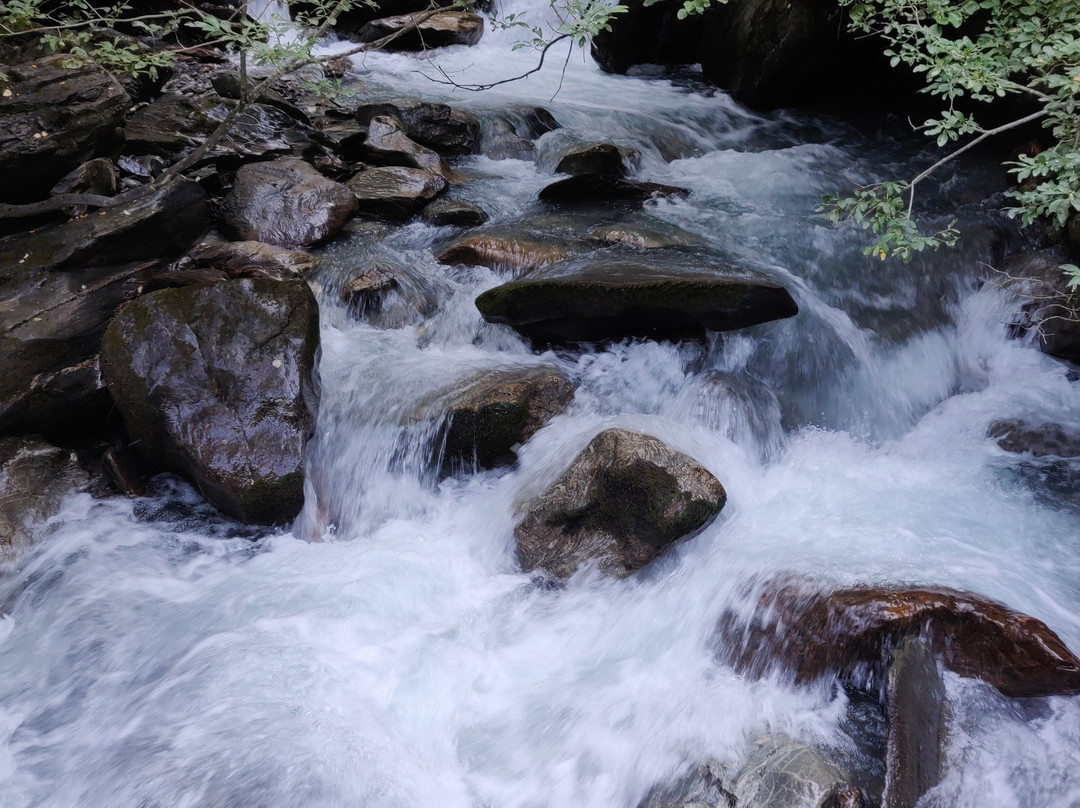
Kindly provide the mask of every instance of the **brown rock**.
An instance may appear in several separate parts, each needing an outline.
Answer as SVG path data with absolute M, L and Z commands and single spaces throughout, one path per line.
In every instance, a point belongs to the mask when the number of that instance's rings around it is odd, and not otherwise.
M 391 219 L 406 218 L 420 210 L 423 206 L 447 189 L 447 181 L 437 173 L 421 169 L 395 166 L 364 169 L 348 181 L 347 186 L 355 195 L 360 213 Z
M 759 674 L 777 666 L 789 669 L 800 682 L 835 673 L 855 682 L 881 682 L 881 663 L 903 638 L 925 632 L 931 647 L 947 668 L 962 676 L 981 678 L 1006 695 L 1016 697 L 1080 694 L 1080 661 L 1043 622 L 970 592 L 941 587 L 910 588 L 860 587 L 825 593 L 786 579 L 766 588 L 750 625 L 729 613 L 719 623 L 720 653 L 739 669 Z
M 522 271 L 561 261 L 570 256 L 570 252 L 563 246 L 521 238 L 506 237 L 495 234 L 485 234 L 466 237 L 455 242 L 441 252 L 437 259 L 442 263 L 454 265 L 483 266 L 494 269 Z
M 366 138 L 363 145 L 365 159 L 369 162 L 387 165 L 400 165 L 427 170 L 446 176 L 447 169 L 440 156 L 432 150 L 420 145 L 408 137 L 397 120 L 388 116 L 376 116 L 369 122 Z
M 411 51 L 451 45 L 476 45 L 484 33 L 484 20 L 480 15 L 463 11 L 441 11 L 413 25 L 417 17 L 425 12 L 406 14 L 374 20 L 359 30 L 357 37 L 361 42 L 371 42 L 398 32 L 404 32 L 384 47 L 388 50 Z
M 930 647 L 919 638 L 909 637 L 904 640 L 893 654 L 886 681 L 886 780 L 883 798 L 883 808 L 914 808 L 924 794 L 941 780 L 945 761 L 946 723 L 946 692 Z
M 998 443 L 1004 450 L 1015 453 L 1029 453 L 1035 457 L 1080 457 L 1080 435 L 1068 432 L 1058 424 L 1048 423 L 1035 424 L 1015 420 L 1013 421 L 997 421 L 991 424 L 988 430 L 988 436 L 996 439 Z
M 249 277 L 253 276 L 270 277 L 281 280 L 303 277 L 318 264 L 318 259 L 307 252 L 286 249 L 255 241 L 239 241 L 201 247 L 191 255 L 196 264 L 224 271 L 230 277 Z

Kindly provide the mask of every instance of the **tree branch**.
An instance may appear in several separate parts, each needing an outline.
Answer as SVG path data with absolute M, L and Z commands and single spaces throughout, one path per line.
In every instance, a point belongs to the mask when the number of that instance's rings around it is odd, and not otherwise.
M 569 34 L 560 34 L 551 40 L 541 49 L 539 60 L 535 67 L 519 75 L 484 84 L 462 84 L 455 81 L 449 76 L 441 66 L 435 65 L 439 72 L 444 78 L 441 80 L 422 73 L 424 77 L 436 83 L 453 86 L 457 89 L 475 92 L 485 91 L 501 85 L 518 81 L 538 72 L 542 69 L 547 53 L 555 44 L 571 37 Z

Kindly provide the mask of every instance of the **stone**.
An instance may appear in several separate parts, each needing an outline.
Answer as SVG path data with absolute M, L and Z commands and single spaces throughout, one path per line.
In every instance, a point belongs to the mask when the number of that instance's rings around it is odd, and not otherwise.
M 132 302 L 113 319 L 101 343 L 101 366 L 108 388 L 137 448 L 152 464 L 178 473 L 193 481 L 211 504 L 230 517 L 258 524 L 283 523 L 297 516 L 303 503 L 305 444 L 313 433 L 318 403 L 317 359 L 319 343 L 318 305 L 306 282 L 240 278 L 211 285 L 159 290 Z
M 116 194 L 119 180 L 119 172 L 115 164 L 109 158 L 96 158 L 79 166 L 60 179 L 51 191 L 52 196 L 71 193 L 80 193 L 111 196 Z
M 443 437 L 443 469 L 448 470 L 461 467 L 486 469 L 513 464 L 516 460 L 514 447 L 527 441 L 548 421 L 566 409 L 574 395 L 572 383 L 565 375 L 553 368 L 543 366 L 487 371 L 478 374 L 452 393 L 448 400 L 439 403 L 446 411 L 446 425 Z
M 81 164 L 120 143 L 120 127 L 131 98 L 112 76 L 90 61 L 77 68 L 66 68 L 67 57 L 58 54 L 34 62 L 4 67 L 10 81 L 4 88 L 12 92 L 0 98 L 0 202 L 24 203 L 42 200 L 60 179 Z
M 396 165 L 428 170 L 445 176 L 448 170 L 437 153 L 414 142 L 404 133 L 400 125 L 395 119 L 388 116 L 376 116 L 369 122 L 366 139 L 363 144 L 364 158 L 369 162 L 384 165 Z
M 422 211 L 422 219 L 430 225 L 440 227 L 447 226 L 472 227 L 484 224 L 488 220 L 488 215 L 481 207 L 466 201 L 454 199 L 440 198 L 428 204 Z
M 883 661 L 903 638 L 924 632 L 931 647 L 946 668 L 963 677 L 977 677 L 1011 697 L 1080 694 L 1080 661 L 1051 629 L 1038 620 L 976 594 L 944 587 L 901 588 L 868 586 L 823 592 L 791 580 L 779 580 L 764 588 L 751 621 L 726 613 L 718 623 L 719 653 L 738 670 L 757 675 L 778 668 L 789 671 L 800 683 L 835 674 L 857 686 L 872 688 L 881 685 Z
M 942 779 L 945 760 L 946 730 L 946 692 L 932 652 L 928 645 L 917 637 L 906 637 L 894 651 L 886 676 L 886 777 L 882 808 L 914 808 L 925 793 Z
M 569 257 L 571 253 L 566 247 L 555 243 L 505 235 L 497 231 L 486 234 L 470 235 L 456 241 L 441 251 L 437 259 L 442 263 L 452 265 L 483 266 L 499 270 L 519 272 L 559 262 Z
M 707 330 L 726 331 L 796 315 L 799 309 L 785 288 L 769 281 L 745 277 L 745 273 L 708 271 L 645 263 L 630 258 L 591 263 L 588 257 L 534 272 L 482 293 L 475 304 L 486 321 L 509 325 L 538 345 L 625 339 L 630 336 L 657 339 L 701 338 Z
M 194 264 L 221 270 L 229 277 L 261 276 L 282 280 L 303 278 L 318 265 L 318 258 L 304 251 L 286 249 L 256 241 L 238 241 L 198 247 L 191 255 Z
M 368 22 L 357 34 L 357 39 L 362 42 L 373 42 L 399 32 L 404 33 L 385 45 L 383 49 L 394 51 L 417 51 L 452 45 L 476 45 L 484 33 L 484 21 L 482 16 L 470 12 L 448 10 L 438 12 L 419 22 L 415 22 L 422 12 L 386 17 Z
M 859 789 L 850 784 L 850 777 L 829 761 L 817 750 L 807 745 L 781 737 L 767 737 L 759 741 L 746 764 L 735 780 L 732 791 L 738 808 L 851 808 L 864 808 L 865 801 Z
M 421 169 L 396 166 L 368 168 L 355 175 L 346 184 L 357 199 L 359 213 L 390 219 L 408 218 L 446 190 L 448 184 L 444 178 L 437 173 Z
M 1063 250 L 1051 248 L 1045 250 L 1008 256 L 998 267 L 999 277 L 995 279 L 1000 285 L 1016 294 L 1023 302 L 1020 318 L 1014 325 L 1014 329 L 1021 334 L 1034 333 L 1040 349 L 1048 355 L 1080 364 L 1080 326 L 1065 275 L 1059 267 L 1070 259 Z
M 242 86 L 239 73 L 231 68 L 214 74 L 210 79 L 211 85 L 216 93 L 223 98 L 234 100 L 241 100 Z M 275 90 L 268 88 L 262 92 L 257 101 L 262 104 L 277 108 L 292 118 L 306 124 L 311 123 L 307 114 Z M 249 78 L 247 82 L 247 90 L 249 94 L 256 88 L 257 82 Z
M 374 261 L 344 283 L 339 294 L 341 300 L 360 316 L 380 309 L 384 293 L 398 288 L 398 280 L 393 269 L 377 261 Z
M 89 476 L 78 464 L 74 454 L 33 437 L 0 437 L 0 559 L 9 556 L 19 548 L 29 544 L 32 534 L 29 528 L 30 523 L 43 521 L 57 513 L 65 496 L 86 489 L 89 485 Z
M 678 540 L 697 533 L 713 520 L 726 503 L 726 494 L 720 482 L 693 459 L 650 436 L 621 429 L 608 429 L 598 434 L 547 490 L 528 505 L 524 517 L 514 531 L 522 570 L 541 570 L 556 578 L 567 578 L 585 564 L 594 563 L 603 571 L 621 578 L 637 571 Z
M 356 120 L 365 127 L 376 116 L 386 116 L 396 120 L 408 138 L 441 154 L 454 155 L 470 154 L 477 150 L 480 134 L 480 124 L 478 119 L 470 113 L 452 109 L 449 105 L 422 101 L 400 101 L 395 103 L 371 103 L 358 107 L 355 114 Z
M 732 784 L 726 768 L 714 760 L 699 765 L 688 775 L 671 784 L 660 785 L 651 790 L 648 796 L 639 804 L 638 808 L 732 808 L 735 804 L 735 796 L 729 790 Z
M 623 153 L 617 146 L 607 143 L 596 143 L 577 146 L 567 151 L 558 161 L 555 169 L 556 173 L 576 175 L 592 174 L 623 179 L 626 175 L 626 166 Z
M 323 177 L 310 165 L 299 159 L 287 158 L 270 162 L 244 165 L 237 171 L 232 190 L 222 204 L 222 222 L 239 240 L 256 241 L 283 247 L 310 246 L 325 242 L 336 234 L 357 210 L 356 198 L 346 186 Z
M 1029 454 L 1035 458 L 1047 457 L 1070 458 L 1080 457 L 1080 434 L 1066 431 L 1061 425 L 1050 423 L 1035 424 L 1019 420 L 1003 420 L 992 423 L 988 430 L 988 437 L 994 438 L 1002 449 L 1016 454 Z
M 701 242 L 692 235 L 674 226 L 661 222 L 633 223 L 622 223 L 597 225 L 589 229 L 588 236 L 606 244 L 619 244 L 641 249 L 659 249 L 695 246 Z
M 542 202 L 559 206 L 576 206 L 619 203 L 639 205 L 654 198 L 685 198 L 691 191 L 680 187 L 648 182 L 631 181 L 595 174 L 583 174 L 556 181 L 540 191 L 539 198 Z

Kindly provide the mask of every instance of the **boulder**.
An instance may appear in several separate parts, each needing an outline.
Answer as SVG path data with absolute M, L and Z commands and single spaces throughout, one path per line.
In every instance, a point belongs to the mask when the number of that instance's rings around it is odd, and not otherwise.
M 584 564 L 595 563 L 603 571 L 623 578 L 644 566 L 674 542 L 700 531 L 715 518 L 727 500 L 721 483 L 694 460 L 653 437 L 621 429 L 609 429 L 598 434 L 574 460 L 566 471 L 543 493 L 530 504 L 515 531 L 519 560 L 524 571 L 539 569 L 556 578 L 567 578 Z
M 688 775 L 671 784 L 660 785 L 651 790 L 648 796 L 639 804 L 638 808 L 730 808 L 735 805 L 735 797 L 729 790 L 732 785 L 728 771 L 718 761 L 712 760 L 698 766 Z
M 52 56 L 30 63 L 4 67 L 10 83 L 4 85 L 5 92 L 0 100 L 0 202 L 25 203 L 43 199 L 61 178 L 81 164 L 118 144 L 120 125 L 130 102 L 129 96 L 111 75 L 90 61 L 77 68 L 64 67 L 70 60 L 65 56 Z
M 216 93 L 223 98 L 234 100 L 241 100 L 243 88 L 239 72 L 232 69 L 226 69 L 211 76 L 210 83 Z M 275 90 L 268 88 L 263 91 L 257 99 L 258 103 L 277 108 L 292 118 L 305 124 L 311 123 L 306 113 Z M 247 82 L 247 91 L 249 95 L 256 88 L 257 82 L 249 78 Z
M 441 154 L 459 155 L 472 153 L 476 150 L 480 134 L 479 120 L 471 114 L 456 110 L 444 104 L 419 101 L 405 102 L 364 104 L 357 109 L 355 115 L 358 122 L 365 126 L 378 116 L 391 117 L 397 121 L 408 138 Z
M 394 166 L 368 168 L 355 175 L 348 181 L 347 186 L 356 198 L 359 213 L 390 219 L 408 218 L 446 190 L 448 183 L 440 174 L 422 169 Z
M 89 488 L 89 478 L 72 453 L 32 437 L 0 437 L 0 558 L 4 557 L 20 546 L 29 543 L 30 532 L 27 528 L 30 523 L 47 519 L 57 512 L 64 496 Z
M 191 256 L 195 265 L 221 270 L 229 277 L 268 277 L 279 280 L 296 279 L 303 277 L 317 266 L 318 258 L 304 251 L 286 249 L 256 241 L 239 241 L 198 247 Z
M 946 728 L 946 693 L 933 653 L 927 644 L 917 637 L 908 637 L 903 640 L 894 652 L 886 677 L 886 776 L 882 808 L 914 808 L 925 793 L 942 779 L 945 760 Z
M 378 261 L 374 261 L 344 283 L 339 294 L 341 300 L 345 303 L 359 316 L 378 311 L 381 307 L 384 294 L 398 287 L 398 280 L 393 269 Z
M 424 19 L 420 19 L 426 12 L 411 13 L 373 20 L 360 29 L 355 37 L 361 42 L 373 42 L 401 32 L 398 36 L 384 46 L 384 50 L 399 51 L 417 51 L 452 45 L 476 45 L 484 33 L 484 17 L 471 12 L 448 10 L 438 12 Z
M 683 198 L 690 194 L 689 189 L 656 183 L 625 180 L 614 177 L 595 174 L 582 174 L 557 181 L 543 188 L 538 196 L 541 201 L 553 205 L 565 207 L 620 203 L 634 205 L 640 205 L 654 197 Z
M 114 318 L 101 343 L 101 367 L 110 392 L 134 442 L 151 463 L 189 477 L 216 508 L 235 518 L 259 524 L 282 523 L 295 517 L 303 503 L 304 451 L 313 430 L 318 403 L 317 360 L 319 341 L 319 318 L 316 300 L 305 282 L 240 279 L 204 286 L 160 290 L 132 302 Z
M 785 288 L 767 280 L 748 278 L 742 273 L 698 270 L 645 263 L 632 259 L 609 259 L 587 264 L 588 259 L 576 259 L 565 264 L 541 270 L 486 291 L 475 302 L 485 321 L 509 325 L 537 344 L 559 344 L 641 337 L 666 340 L 704 336 L 706 330 L 726 331 L 796 315 L 798 307 Z
M 111 196 L 116 195 L 119 181 L 119 172 L 115 164 L 109 158 L 96 158 L 80 165 L 60 179 L 51 190 L 52 195 L 75 193 Z
M 1014 325 L 1015 331 L 1024 334 L 1032 331 L 1041 350 L 1049 355 L 1075 363 L 1080 363 L 1080 322 L 1077 317 L 1072 291 L 1067 288 L 1067 279 L 1060 267 L 1070 259 L 1063 250 L 1052 248 L 1046 250 L 1009 256 L 999 266 L 1000 277 L 998 281 L 1003 287 L 1015 293 L 1023 302 L 1019 320 Z
M 480 122 L 480 152 L 491 159 L 513 159 L 534 160 L 536 149 L 532 141 L 545 133 L 560 128 L 560 124 L 548 110 L 538 107 L 525 106 L 503 111 L 494 115 L 485 116 Z
M 596 225 L 588 230 L 589 237 L 607 244 L 619 244 L 641 249 L 660 249 L 676 247 L 689 247 L 701 243 L 693 235 L 672 225 L 659 221 L 629 222 Z
M 446 411 L 446 426 L 443 437 L 443 468 L 477 467 L 483 469 L 512 464 L 516 459 L 514 447 L 527 441 L 538 429 L 568 406 L 574 394 L 570 380 L 558 370 L 548 367 L 531 367 L 482 372 L 468 381 L 441 404 Z
M 599 175 L 621 179 L 627 175 L 623 152 L 615 145 L 607 143 L 595 143 L 576 146 L 568 150 L 558 161 L 555 169 L 556 173 L 576 175 Z
M 346 186 L 323 177 L 310 165 L 299 159 L 287 158 L 271 162 L 245 165 L 237 171 L 232 190 L 222 203 L 222 223 L 240 240 L 257 241 L 284 247 L 316 245 L 327 240 L 336 234 L 357 210 L 357 199 Z
M 430 203 L 423 209 L 422 218 L 425 222 L 434 226 L 447 226 L 472 227 L 484 224 L 488 220 L 488 215 L 481 207 L 463 200 L 440 198 Z
M 441 263 L 452 265 L 483 266 L 493 269 L 519 272 L 559 262 L 569 257 L 571 253 L 566 247 L 552 242 L 513 236 L 509 231 L 505 234 L 495 231 L 490 233 L 466 236 L 454 242 L 440 252 L 438 259 Z
M 1007 451 L 1019 454 L 1029 454 L 1035 458 L 1047 457 L 1070 458 L 1080 457 L 1080 434 L 1067 431 L 1060 425 L 1052 423 L 1031 423 L 1020 420 L 1003 420 L 992 423 L 988 430 L 988 436 L 995 439 L 1000 447 Z
M 778 667 L 790 671 L 799 682 L 835 674 L 860 686 L 877 686 L 882 680 L 882 663 L 903 638 L 923 633 L 946 668 L 961 676 L 981 678 L 1007 696 L 1017 697 L 1080 694 L 1080 661 L 1050 628 L 1038 620 L 970 592 L 940 587 L 907 588 L 870 586 L 823 592 L 786 579 L 767 586 L 749 623 L 733 614 L 723 616 L 718 625 L 721 655 L 738 669 L 757 675 Z
M 197 97 L 175 94 L 164 94 L 132 115 L 125 128 L 126 152 L 135 155 L 158 154 L 172 163 L 201 145 L 217 126 L 236 106 L 238 102 L 213 95 Z M 249 105 L 222 139 L 211 151 L 203 162 L 232 166 L 243 162 L 297 154 L 309 148 L 312 141 L 319 139 L 316 130 L 276 107 L 263 103 L 254 103 Z
M 376 116 L 369 122 L 366 138 L 363 144 L 363 156 L 368 162 L 384 165 L 397 165 L 428 170 L 445 176 L 448 170 L 437 153 L 414 142 L 404 132 L 400 124 L 393 118 L 386 116 Z
M 781 737 L 768 737 L 759 741 L 746 764 L 735 780 L 732 790 L 735 799 L 734 804 L 742 808 L 864 808 L 866 803 L 861 791 L 850 783 L 850 777 L 829 761 L 815 748 Z

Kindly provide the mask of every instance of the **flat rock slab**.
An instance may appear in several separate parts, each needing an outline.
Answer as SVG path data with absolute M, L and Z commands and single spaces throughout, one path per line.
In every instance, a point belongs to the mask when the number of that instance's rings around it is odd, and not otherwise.
M 319 343 L 317 302 L 305 282 L 240 279 L 210 285 L 161 290 L 137 299 L 122 310 L 108 327 L 101 346 L 101 370 L 131 436 L 150 462 L 189 477 L 217 509 L 235 518 L 261 524 L 281 523 L 295 517 L 303 504 L 304 446 L 313 432 L 318 400 L 316 357 Z
M 360 29 L 356 37 L 362 42 L 372 42 L 402 31 L 402 34 L 385 46 L 385 50 L 414 51 L 451 45 L 476 45 L 484 34 L 484 19 L 480 15 L 463 11 L 440 11 L 419 22 L 415 22 L 424 12 L 400 15 L 374 20 Z
M 357 202 L 353 193 L 344 185 L 324 177 L 308 163 L 296 158 L 288 158 L 269 162 L 244 165 L 237 171 L 232 190 L 223 202 L 222 215 L 225 225 L 240 240 L 262 242 L 282 247 L 310 246 L 326 241 L 338 232 L 357 210 Z
M 624 259 L 585 264 L 577 263 L 534 273 L 482 293 L 475 304 L 487 322 L 507 324 L 537 344 L 558 344 L 622 339 L 628 337 L 663 339 L 701 338 L 707 330 L 728 331 L 795 315 L 799 308 L 784 287 L 768 281 L 719 272 L 685 271 Z
M 595 563 L 603 571 L 623 578 L 644 566 L 671 544 L 704 528 L 720 512 L 726 501 L 726 492 L 715 477 L 690 457 L 649 436 L 621 429 L 609 429 L 598 434 L 547 491 L 530 504 L 515 531 L 519 560 L 524 571 L 540 569 L 557 578 L 567 578 L 584 564 Z
M 809 681 L 826 675 L 838 675 L 861 686 L 882 681 L 882 666 L 892 648 L 904 638 L 925 632 L 928 642 L 946 668 L 961 676 L 981 678 L 1007 696 L 1018 697 L 1080 694 L 1080 661 L 1051 629 L 1038 620 L 976 594 L 943 587 L 908 588 L 864 587 L 822 592 L 796 581 L 782 580 L 767 587 L 749 624 L 743 618 L 729 614 L 722 617 L 718 625 L 719 653 L 740 670 L 759 675 L 779 667 L 793 673 L 797 681 Z
M 30 202 L 44 198 L 55 183 L 71 170 L 109 146 L 119 142 L 119 128 L 131 99 L 114 77 L 90 61 L 77 68 L 66 68 L 67 56 L 52 56 L 34 62 L 4 68 L 11 81 L 4 89 L 10 91 L 0 98 L 0 202 Z

